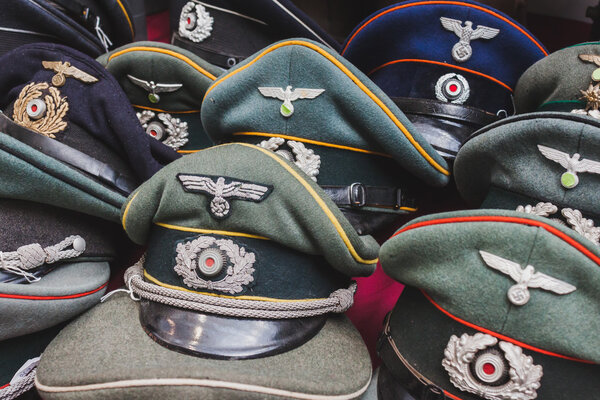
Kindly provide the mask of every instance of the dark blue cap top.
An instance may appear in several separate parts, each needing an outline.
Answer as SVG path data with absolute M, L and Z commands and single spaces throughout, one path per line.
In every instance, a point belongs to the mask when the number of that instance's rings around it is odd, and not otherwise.
M 471 86 L 471 95 L 477 104 L 467 101 L 456 103 L 475 106 L 495 114 L 501 108 L 509 107 L 508 113 L 512 113 L 512 104 L 506 104 L 519 77 L 528 67 L 548 54 L 542 44 L 520 24 L 495 9 L 470 1 L 406 1 L 383 9 L 369 16 L 354 29 L 343 46 L 342 54 L 378 84 L 390 96 L 440 99 L 435 86 L 439 79 L 446 74 L 458 74 L 467 79 L 467 91 Z M 460 95 L 462 81 L 457 80 L 454 85 L 438 85 L 437 90 L 449 101 Z M 503 98 L 501 102 L 491 101 L 485 97 Z
M 53 42 L 67 45 L 77 49 L 91 56 L 96 56 L 134 40 L 134 31 L 133 20 L 126 0 L 11 0 L 2 2 L 2 9 L 0 13 L 0 44 L 0 55 L 24 44 L 39 42 Z
M 112 75 L 93 59 L 76 50 L 57 44 L 40 43 L 22 46 L 0 57 L 0 108 L 4 114 L 2 120 L 11 119 L 17 127 L 12 136 L 45 153 L 97 177 L 106 178 L 105 164 L 111 172 L 116 171 L 131 180 L 139 182 L 147 179 L 165 164 L 179 157 L 173 150 L 146 135 L 126 96 Z M 40 135 L 19 132 L 20 126 Z M 97 176 L 89 165 L 101 166 Z

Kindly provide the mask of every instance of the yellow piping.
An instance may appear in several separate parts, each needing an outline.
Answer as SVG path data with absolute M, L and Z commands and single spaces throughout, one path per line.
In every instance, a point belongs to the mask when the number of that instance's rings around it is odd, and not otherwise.
M 270 240 L 269 238 L 257 235 L 239 232 L 219 230 L 213 230 L 197 228 L 186 227 L 157 222 L 155 224 L 164 228 L 182 231 L 198 233 L 216 234 L 220 235 L 229 236 L 235 236 L 266 240 Z
M 375 95 L 355 76 L 339 61 L 327 52 L 314 44 L 302 41 L 290 40 L 272 46 L 266 49 L 252 60 L 245 65 L 223 76 L 212 84 L 207 90 L 204 98 L 217 86 L 222 82 L 249 67 L 265 55 L 281 47 L 292 45 L 298 45 L 307 47 L 317 52 L 326 58 L 340 69 L 345 74 L 365 93 L 379 106 L 394 123 L 398 127 L 413 146 L 434 168 L 443 174 L 449 176 L 450 172 L 437 163 L 422 147 L 413 137 L 406 128 L 380 99 Z
M 324 298 L 302 299 L 279 299 L 266 297 L 254 296 L 232 296 L 210 293 L 193 291 L 185 288 L 164 283 L 151 276 L 145 269 L 144 271 L 144 275 L 146 279 L 157 285 L 171 289 L 181 291 L 182 291 L 223 298 L 233 299 L 240 300 L 253 300 L 257 301 L 278 302 L 283 302 L 287 303 L 292 302 L 304 302 L 318 300 L 324 300 Z
M 129 25 L 132 36 L 132 39 L 134 39 L 135 35 L 132 23 L 130 18 L 124 6 L 121 2 L 121 0 L 117 0 L 117 2 L 120 7 L 125 15 Z
M 340 145 L 317 141 L 315 140 L 296 137 L 288 135 L 276 134 L 257 132 L 237 132 L 232 134 L 235 136 L 239 135 L 248 136 L 276 137 L 278 137 L 285 139 L 308 143 L 322 146 L 336 148 L 358 152 L 369 154 L 377 155 L 391 158 L 392 156 L 387 154 L 363 149 Z
M 126 231 L 126 220 L 130 207 L 134 200 L 140 192 L 138 191 L 133 195 L 131 199 L 127 204 L 125 210 L 123 214 L 122 221 L 122 225 L 125 231 Z
M 113 54 L 109 57 L 109 61 L 119 56 L 130 52 L 139 51 L 144 51 L 155 52 L 169 55 L 185 62 L 204 75 L 213 81 L 217 78 L 194 62 L 189 58 L 185 56 L 170 50 L 166 49 L 143 46 L 138 47 L 131 47 L 120 51 Z
M 365 260 L 357 253 L 338 220 L 327 206 L 323 200 L 305 180 L 295 171 L 291 167 L 283 158 L 268 150 L 252 145 L 244 143 L 237 143 L 237 144 L 255 149 L 260 151 L 267 155 L 277 162 L 301 183 L 325 213 L 334 226 L 343 241 L 355 260 L 364 264 L 376 264 L 378 260 L 377 258 L 372 260 Z

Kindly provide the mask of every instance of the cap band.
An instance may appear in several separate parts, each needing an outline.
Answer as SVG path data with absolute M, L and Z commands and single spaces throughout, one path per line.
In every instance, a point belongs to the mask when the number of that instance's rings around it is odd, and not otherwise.
M 410 211 L 416 211 L 416 200 L 406 195 L 402 189 L 391 187 L 367 186 L 360 183 L 354 183 L 348 186 L 337 186 L 323 185 L 321 186 L 324 190 L 339 207 L 343 206 L 356 208 L 369 207 Z
M 245 318 L 276 319 L 302 318 L 331 313 L 343 313 L 353 305 L 353 298 L 357 284 L 353 281 L 347 289 L 339 289 L 333 292 L 328 298 L 315 300 L 274 302 L 251 300 L 238 300 L 183 291 L 172 289 L 146 282 L 143 277 L 143 267 L 145 256 L 126 270 L 124 278 L 129 290 L 140 297 L 148 300 L 193 311 L 210 313 L 225 316 Z
M 81 170 L 99 179 L 103 182 L 112 186 L 123 194 L 127 194 L 133 191 L 137 186 L 131 178 L 117 171 L 105 163 L 95 159 L 84 153 L 62 143 L 30 131 L 14 122 L 4 114 L 0 113 L 0 131 L 26 144 L 47 155 Z

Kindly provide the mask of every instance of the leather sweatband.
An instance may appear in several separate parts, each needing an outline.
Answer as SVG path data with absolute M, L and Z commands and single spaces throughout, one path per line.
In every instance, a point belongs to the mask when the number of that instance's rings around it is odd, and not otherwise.
M 97 178 L 104 183 L 109 185 L 126 195 L 132 192 L 137 186 L 131 178 L 120 173 L 107 164 L 100 161 L 82 152 L 55 140 L 32 131 L 15 123 L 3 113 L 0 112 L 0 132 L 12 137 L 44 154 L 76 168 Z
M 402 189 L 393 187 L 367 186 L 360 183 L 354 183 L 348 186 L 339 186 L 321 185 L 325 192 L 329 195 L 336 205 L 357 208 L 368 207 L 390 209 L 397 210 L 403 208 L 416 208 L 416 203 L 415 199 L 408 197 Z
M 405 360 L 397 348 L 390 332 L 390 321 L 391 311 L 385 318 L 383 331 L 380 336 L 377 345 L 377 352 L 387 369 L 395 379 L 395 384 L 399 385 L 407 391 L 418 400 L 444 400 L 449 399 L 441 388 L 429 381 L 423 376 L 417 377 L 418 372 Z
M 403 113 L 408 114 L 413 114 L 422 115 L 453 120 L 464 122 L 482 127 L 490 124 L 500 119 L 497 115 L 469 106 L 455 104 L 432 99 L 418 98 L 392 97 L 392 101 L 398 106 Z

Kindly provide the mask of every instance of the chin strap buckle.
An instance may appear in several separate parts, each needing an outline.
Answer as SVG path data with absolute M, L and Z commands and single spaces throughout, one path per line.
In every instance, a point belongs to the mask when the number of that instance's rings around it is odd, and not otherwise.
M 349 190 L 349 195 L 350 203 L 351 207 L 358 208 L 363 207 L 366 203 L 366 189 L 364 184 L 355 182 L 350 185 Z

